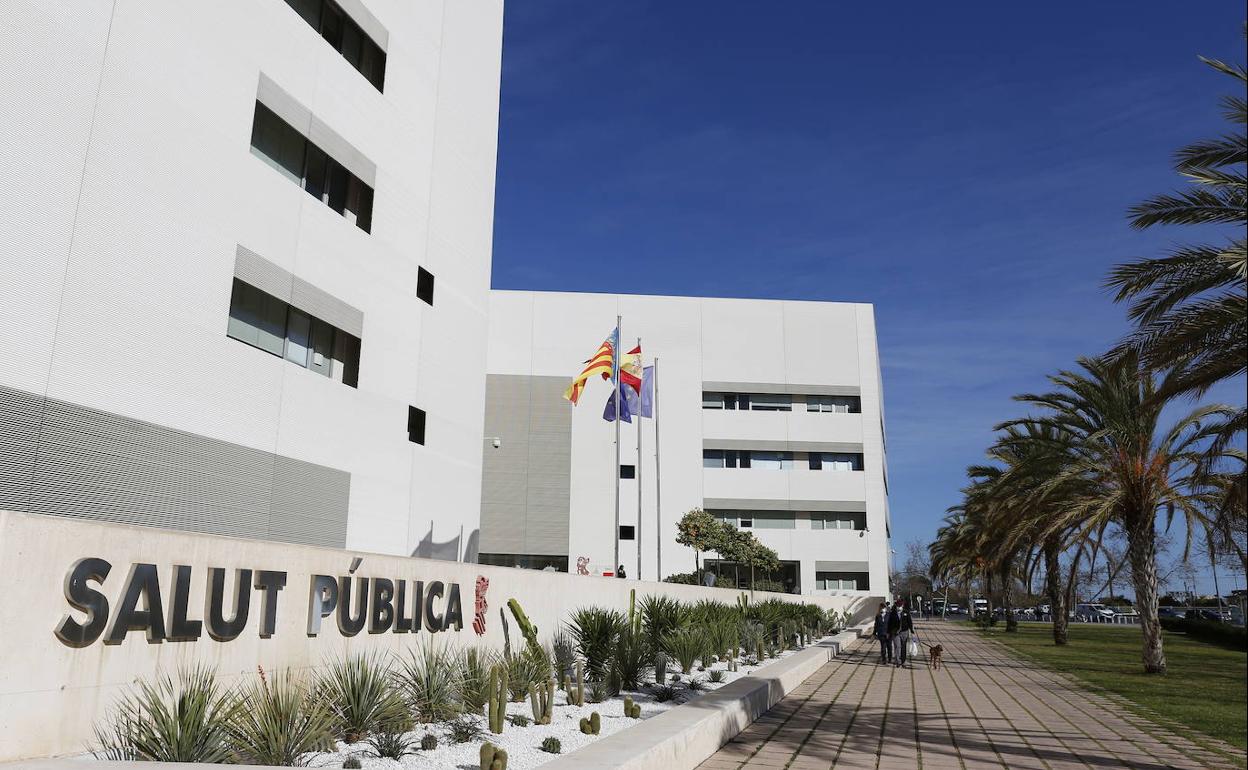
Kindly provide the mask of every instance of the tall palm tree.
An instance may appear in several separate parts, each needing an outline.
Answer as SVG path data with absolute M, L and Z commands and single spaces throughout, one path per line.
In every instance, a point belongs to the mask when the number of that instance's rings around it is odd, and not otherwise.
M 1173 388 L 1173 379 L 1184 374 L 1174 369 L 1159 382 L 1129 354 L 1117 363 L 1103 358 L 1080 359 L 1081 371 L 1065 371 L 1049 378 L 1057 389 L 1049 393 L 1019 395 L 1016 399 L 1039 408 L 1042 413 L 998 425 L 998 430 L 1020 429 L 1052 432 L 1046 442 L 1059 459 L 1051 476 L 1039 481 L 1038 490 L 1064 489 L 1070 492 L 1050 526 L 1050 532 L 1073 527 L 1084 533 L 1102 532 L 1110 524 L 1119 526 L 1127 536 L 1130 565 L 1143 634 L 1143 663 L 1146 673 L 1165 673 L 1166 663 L 1158 619 L 1156 519 L 1162 513 L 1168 525 L 1177 512 L 1186 518 L 1188 534 L 1207 523 L 1200 504 L 1190 496 L 1194 474 L 1202 462 L 1207 436 L 1201 422 L 1225 418 L 1232 410 L 1223 406 L 1204 406 L 1194 410 L 1163 430 L 1160 421 L 1166 400 L 1157 394 Z

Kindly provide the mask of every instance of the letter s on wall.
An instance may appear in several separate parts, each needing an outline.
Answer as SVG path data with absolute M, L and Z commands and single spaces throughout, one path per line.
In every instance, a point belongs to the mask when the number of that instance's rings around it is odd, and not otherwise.
M 102 584 L 111 570 L 111 564 L 106 560 L 89 556 L 74 563 L 66 575 L 64 583 L 64 597 L 72 607 L 87 613 L 86 623 L 79 623 L 68 614 L 64 616 L 53 633 L 67 646 L 78 648 L 89 646 L 99 638 L 107 625 L 109 606 L 106 596 L 87 585 L 89 580 Z

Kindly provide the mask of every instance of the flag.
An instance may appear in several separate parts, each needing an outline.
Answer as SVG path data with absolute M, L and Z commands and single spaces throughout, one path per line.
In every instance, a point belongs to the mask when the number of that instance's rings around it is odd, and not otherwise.
M 629 359 L 621 359 L 620 370 L 620 378 L 623 383 L 630 386 L 635 393 L 640 393 L 642 384 L 641 377 L 641 364 L 642 354 L 640 344 L 628 352 Z
M 648 418 L 653 418 L 654 392 L 654 365 L 643 368 L 643 371 L 639 399 L 639 403 L 637 412 L 641 417 Z
M 631 418 L 639 406 L 637 392 L 627 384 L 622 382 L 618 385 L 620 413 L 620 419 L 625 422 L 631 423 Z M 604 409 L 603 419 L 609 422 L 614 421 L 616 416 L 616 400 L 614 392 L 608 396 Z
M 615 351 L 618 347 L 619 328 L 615 328 L 603 342 L 593 356 L 586 363 L 585 367 L 574 379 L 562 396 L 576 406 L 589 378 L 596 374 L 600 374 L 603 379 L 612 379 Z

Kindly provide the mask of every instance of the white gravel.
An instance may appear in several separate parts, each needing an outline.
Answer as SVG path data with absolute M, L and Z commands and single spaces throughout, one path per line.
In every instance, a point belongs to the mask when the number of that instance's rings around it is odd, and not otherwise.
M 508 770 L 526 770 L 540 766 L 557 756 L 542 751 L 540 745 L 545 737 L 554 736 L 560 740 L 563 755 L 639 722 L 623 715 L 623 695 L 630 695 L 641 707 L 641 720 L 646 719 L 700 696 L 702 692 L 688 690 L 687 683 L 690 677 L 682 674 L 680 682 L 673 684 L 678 697 L 665 703 L 657 703 L 648 691 L 626 692 L 597 704 L 586 703 L 584 707 L 568 705 L 563 691 L 556 691 L 552 724 L 521 727 L 506 722 L 500 736 L 489 733 L 486 718 L 479 718 L 484 734 L 479 740 L 461 744 L 451 744 L 446 723 L 420 724 L 411 734 L 418 748 L 420 738 L 427 733 L 438 735 L 439 747 L 432 751 L 419 751 L 399 761 L 372 757 L 367 742 L 350 745 L 339 743 L 337 753 L 321 753 L 310 758 L 309 766 L 316 768 L 339 768 L 350 755 L 358 758 L 363 768 L 377 769 L 410 768 L 443 768 L 447 770 L 477 770 L 479 763 L 479 748 L 487 740 L 508 751 Z M 693 677 L 703 680 L 707 693 L 794 653 L 792 649 L 755 667 L 740 664 L 737 672 L 728 672 L 726 662 L 716 663 L 705 671 L 693 671 Z M 595 711 L 601 715 L 600 735 L 585 735 L 579 731 L 579 720 Z M 507 715 L 520 714 L 533 718 L 528 698 L 521 702 L 507 704 Z M 706 677 L 711 669 L 725 671 L 725 677 L 722 683 L 710 683 Z M 668 678 L 680 668 L 674 662 L 668 667 Z

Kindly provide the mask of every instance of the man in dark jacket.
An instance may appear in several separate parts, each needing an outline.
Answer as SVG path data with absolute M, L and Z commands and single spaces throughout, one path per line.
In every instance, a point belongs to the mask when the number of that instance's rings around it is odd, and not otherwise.
M 906 665 L 907 653 L 907 648 L 910 638 L 914 631 L 912 619 L 904 600 L 899 600 L 890 614 L 889 622 L 890 636 L 894 665 L 899 667 Z
M 873 629 L 873 636 L 879 640 L 880 644 L 881 656 L 880 663 L 888 663 L 892 661 L 891 647 L 887 631 L 888 604 L 884 603 L 880 603 L 874 622 Z

